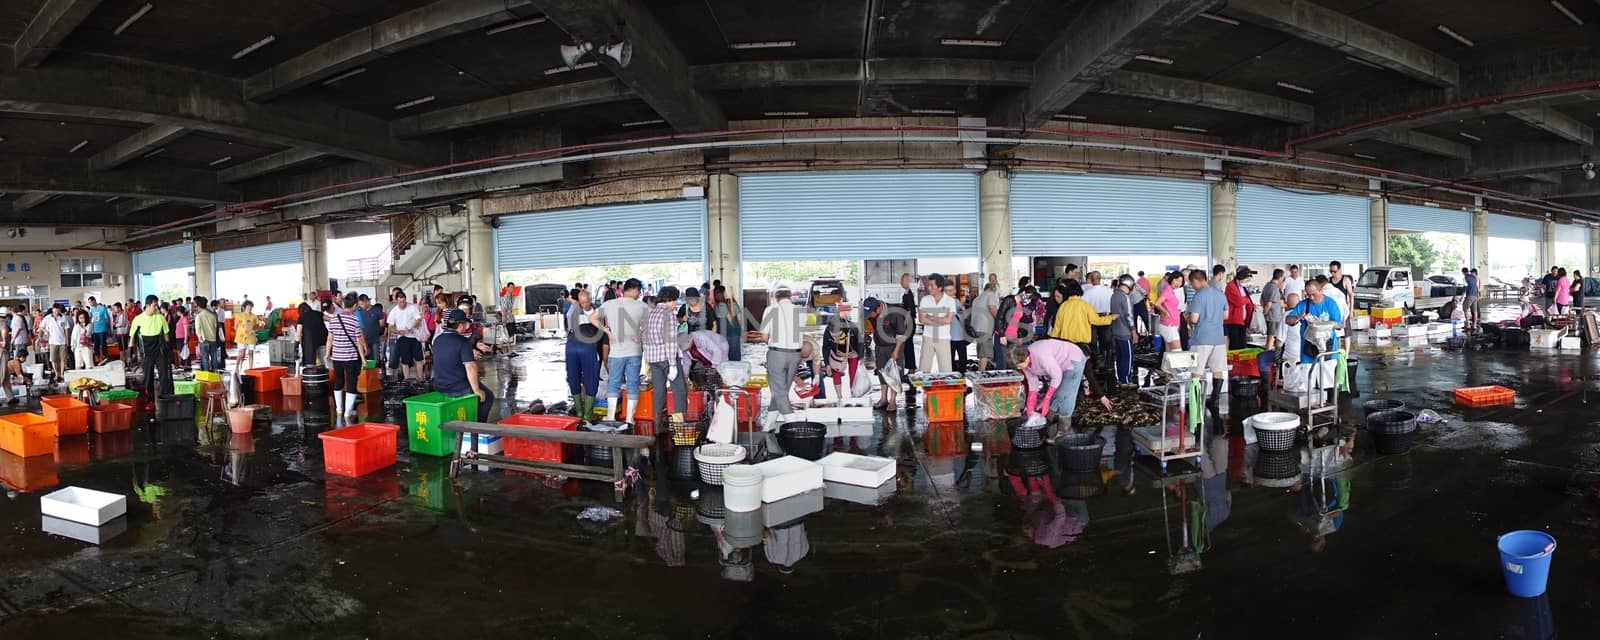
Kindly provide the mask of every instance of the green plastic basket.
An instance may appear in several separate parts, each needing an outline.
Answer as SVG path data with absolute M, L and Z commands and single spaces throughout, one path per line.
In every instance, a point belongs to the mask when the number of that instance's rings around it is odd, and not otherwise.
M 124 388 L 119 388 L 106 391 L 98 392 L 97 396 L 100 400 L 109 401 L 133 400 L 138 398 L 138 392 Z
M 447 436 L 439 427 L 448 421 L 476 421 L 478 417 L 478 398 L 472 394 L 454 397 L 447 396 L 439 392 L 432 392 L 405 399 L 408 439 L 411 453 L 433 456 L 451 456 L 456 452 L 457 438 Z

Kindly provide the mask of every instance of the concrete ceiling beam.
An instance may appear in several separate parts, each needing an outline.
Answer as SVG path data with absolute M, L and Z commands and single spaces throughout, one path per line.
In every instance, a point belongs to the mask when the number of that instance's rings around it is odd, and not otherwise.
M 37 69 L 22 69 L 13 74 L 0 76 L 0 111 L 64 117 L 106 119 L 177 126 L 286 147 L 304 148 L 390 167 L 432 166 L 449 160 L 434 149 L 415 143 L 396 141 L 390 136 L 387 122 L 353 111 L 311 101 L 297 101 L 293 104 L 257 104 L 242 100 L 240 81 L 192 70 L 144 63 L 118 58 L 62 53 L 50 65 Z
M 928 85 L 972 85 L 1026 87 L 1032 82 L 1032 69 L 1026 62 L 974 59 L 872 59 L 863 64 L 860 59 L 816 59 L 738 62 L 701 65 L 691 68 L 693 83 L 701 91 L 730 91 L 769 87 L 837 86 L 856 84 L 863 80 L 863 66 L 868 81 L 881 85 L 911 86 Z
M 1595 154 L 1593 147 L 1568 143 L 1525 143 L 1512 145 L 1498 145 L 1486 147 L 1476 156 L 1466 177 L 1484 179 L 1546 171 L 1572 169 L 1592 160 Z
M 1171 31 L 1203 12 L 1214 9 L 1222 4 L 1221 0 L 1094 0 L 1033 63 L 1033 82 L 1015 97 L 1003 100 L 990 116 L 990 123 L 1001 126 L 1034 127 L 1042 125 L 1124 66 L 1149 43 L 1159 41 Z
M 1375 137 L 1377 141 L 1412 150 L 1453 159 L 1470 161 L 1473 157 L 1473 150 L 1471 146 L 1416 131 L 1398 130 L 1400 131 L 1386 131 Z
M 1534 182 L 1545 184 L 1560 184 L 1562 180 L 1561 174 L 1556 172 L 1538 172 L 1534 173 L 1521 174 L 1519 177 Z
M 552 111 L 631 100 L 637 97 L 622 80 L 612 78 L 582 81 L 516 93 L 466 104 L 423 113 L 393 121 L 390 126 L 393 137 L 410 138 L 446 132 Z
M 32 209 L 56 197 L 55 193 L 29 192 L 20 196 L 11 203 L 15 210 L 24 211 Z
M 159 197 L 182 202 L 209 203 L 238 201 L 238 194 L 235 190 L 223 187 L 212 172 L 168 167 L 152 170 L 128 167 L 118 171 L 102 172 L 93 170 L 87 158 L 38 157 L 17 155 L 0 155 L 0 191 L 64 195 L 113 196 L 133 198 Z
M 218 174 L 219 181 L 226 184 L 241 182 L 298 166 L 329 155 L 319 151 L 307 149 L 289 149 L 223 169 Z
M 1460 83 L 1460 72 L 1456 63 L 1419 45 L 1333 10 L 1322 7 L 1307 0 L 1229 0 L 1227 14 L 1322 45 L 1437 87 L 1453 87 Z
M 71 34 L 92 11 L 101 4 L 101 0 L 46 0 L 33 16 L 16 42 L 12 45 L 14 66 L 28 68 L 37 67 Z
M 154 124 L 116 143 L 92 157 L 89 165 L 95 171 L 104 171 L 116 168 L 140 158 L 158 149 L 186 134 L 188 130 L 181 126 L 166 124 Z
M 1123 70 L 1110 74 L 1093 90 L 1098 93 L 1188 105 L 1253 116 L 1295 124 L 1307 124 L 1314 121 L 1314 110 L 1312 106 L 1256 92 L 1197 81 Z
M 247 79 L 244 85 L 246 98 L 255 101 L 271 100 L 298 89 L 354 69 L 377 59 L 455 35 L 489 27 L 504 22 L 538 14 L 528 0 L 444 0 L 399 15 L 343 35 Z
M 158 198 L 138 198 L 125 200 L 114 203 L 115 212 L 119 215 L 129 215 L 147 210 L 170 202 L 169 200 Z
M 491 189 L 506 189 L 562 180 L 565 174 L 561 165 L 542 165 L 440 180 L 407 186 L 341 196 L 297 206 L 277 206 L 286 220 L 303 219 L 341 212 L 409 208 L 427 202 L 486 192 Z
M 150 227 L 167 221 L 162 215 L 152 212 L 119 213 L 113 206 L 103 203 L 72 201 L 60 201 L 38 209 L 31 210 L 19 209 L 11 202 L 0 202 L 0 225 L 47 224 L 58 227 L 76 226 L 99 227 Z
M 1586 145 L 1592 145 L 1594 141 L 1594 133 L 1592 128 L 1578 120 L 1547 106 L 1541 106 L 1509 111 L 1508 115 L 1542 131 L 1552 134 L 1568 142 Z
M 599 47 L 620 44 L 632 49 L 626 64 L 597 50 L 587 56 L 608 69 L 678 131 L 714 131 L 726 129 L 727 120 L 720 106 L 686 80 L 691 76 L 687 60 L 665 31 L 640 2 L 629 0 L 533 0 L 532 4 L 573 39 Z

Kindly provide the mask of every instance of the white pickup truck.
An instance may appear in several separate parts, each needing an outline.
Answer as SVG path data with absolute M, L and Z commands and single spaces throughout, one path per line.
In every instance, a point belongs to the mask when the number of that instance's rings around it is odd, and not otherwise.
M 1355 287 L 1356 309 L 1370 309 L 1374 307 L 1397 307 L 1405 309 L 1408 314 L 1445 307 L 1455 296 L 1418 296 L 1416 288 L 1420 287 L 1423 293 L 1431 293 L 1436 285 L 1427 279 L 1413 279 L 1411 268 L 1403 266 L 1372 266 L 1363 271 Z

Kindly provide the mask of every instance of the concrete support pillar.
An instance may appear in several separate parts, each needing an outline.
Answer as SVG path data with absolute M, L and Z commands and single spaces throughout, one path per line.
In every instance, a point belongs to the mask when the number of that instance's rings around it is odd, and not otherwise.
M 1539 250 L 1540 260 L 1539 273 L 1547 272 L 1552 266 L 1556 266 L 1555 249 L 1555 223 L 1548 219 L 1543 222 L 1543 230 Z
M 204 250 L 202 241 L 195 241 L 193 245 L 194 257 L 194 295 L 203 296 L 209 299 L 215 297 L 212 267 L 212 258 L 209 252 Z
M 1600 263 L 1600 229 L 1589 228 L 1589 240 L 1587 254 L 1587 260 L 1588 264 L 1584 271 L 1587 274 L 1593 274 Z
M 468 200 L 467 225 L 467 251 L 462 269 L 462 280 L 467 289 L 475 296 L 491 301 L 497 300 L 499 289 L 497 281 L 499 277 L 495 262 L 493 229 L 488 219 L 483 216 L 483 201 L 479 199 Z
M 1000 168 L 990 168 L 981 174 L 979 186 L 980 206 L 980 237 L 981 269 L 986 280 L 988 274 L 997 274 L 1003 290 L 1014 280 L 1011 223 L 1011 213 L 1009 205 L 1010 176 L 1007 170 Z
M 1238 266 L 1236 240 L 1236 196 L 1238 189 L 1238 183 L 1228 180 L 1223 180 L 1211 184 L 1211 215 L 1210 219 L 1211 241 L 1211 263 L 1222 264 L 1231 272 Z
M 1488 225 L 1487 212 L 1481 208 L 1475 208 L 1473 212 L 1473 227 L 1471 243 L 1471 267 L 1482 269 L 1484 275 L 1487 275 Z
M 304 294 L 328 288 L 329 273 L 327 265 L 327 231 L 325 226 L 313 224 L 301 225 L 301 248 L 302 280 L 301 289 Z
M 738 204 L 738 177 L 731 174 L 714 174 L 708 176 L 707 195 L 707 281 L 721 281 L 726 290 L 738 300 L 742 300 L 742 257 L 740 251 L 740 235 L 741 231 Z
M 1368 265 L 1388 265 L 1387 242 L 1388 238 L 1387 225 L 1388 214 L 1387 210 L 1388 202 L 1386 198 L 1370 198 L 1369 203 L 1370 245 L 1370 261 Z

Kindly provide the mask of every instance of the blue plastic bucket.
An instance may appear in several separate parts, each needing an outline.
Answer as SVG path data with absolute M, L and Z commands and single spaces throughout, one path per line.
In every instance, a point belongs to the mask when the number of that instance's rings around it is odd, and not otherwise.
M 1497 543 L 1501 559 L 1501 566 L 1508 590 L 1513 596 L 1527 598 L 1540 596 L 1545 592 L 1551 558 L 1556 548 L 1556 541 L 1552 536 L 1540 531 L 1520 530 L 1507 533 L 1499 537 Z

